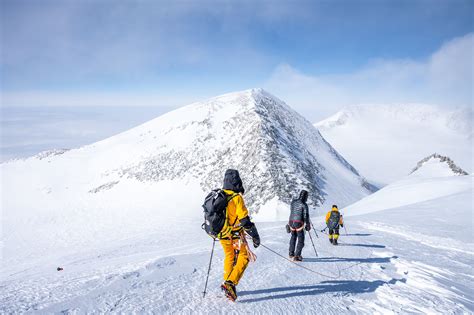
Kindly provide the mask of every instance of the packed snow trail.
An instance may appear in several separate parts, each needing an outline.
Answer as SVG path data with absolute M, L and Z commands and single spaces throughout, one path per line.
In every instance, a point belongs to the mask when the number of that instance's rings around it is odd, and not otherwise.
M 436 311 L 442 313 L 459 313 L 473 310 L 472 288 L 472 253 L 442 252 L 425 244 L 406 240 L 391 232 L 368 228 L 370 220 L 362 216 L 360 222 L 352 218 L 348 222 L 349 236 L 341 235 L 341 246 L 332 246 L 324 233 L 314 240 L 321 257 L 316 258 L 308 237 L 303 253 L 305 259 L 301 264 L 316 271 L 337 277 L 340 271 L 339 279 L 329 279 L 303 270 L 261 247 L 255 251 L 258 257 L 255 263 L 250 264 L 238 288 L 239 297 L 236 303 L 229 302 L 220 291 L 223 259 L 222 249 L 217 243 L 209 281 L 207 297 L 203 299 L 202 294 L 212 241 L 206 235 L 196 234 L 196 230 L 180 233 L 184 238 L 178 247 L 172 236 L 159 233 L 117 244 L 108 249 L 95 250 L 62 258 L 64 271 L 58 272 L 54 269 L 60 261 L 52 261 L 48 264 L 8 275 L 2 275 L 0 306 L 0 313 L 23 312 L 58 313 L 148 312 L 161 313 L 268 313 L 309 312 L 331 314 L 350 313 L 398 312 L 402 313 Z M 289 237 L 284 228 L 284 223 L 259 223 L 262 243 L 283 255 L 287 254 Z

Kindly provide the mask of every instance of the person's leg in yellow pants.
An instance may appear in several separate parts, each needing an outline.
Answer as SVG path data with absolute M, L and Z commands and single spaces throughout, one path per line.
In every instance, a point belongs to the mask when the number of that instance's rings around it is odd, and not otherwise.
M 337 245 L 338 244 L 339 232 L 339 227 L 334 230 L 333 240 L 333 244 Z
M 241 278 L 247 266 L 249 261 L 248 254 L 246 246 L 241 246 L 235 265 L 234 264 L 235 254 L 234 250 L 234 246 L 238 246 L 239 242 L 239 239 L 235 239 L 231 240 L 219 240 L 223 248 L 225 257 L 224 260 L 224 281 L 232 281 L 236 286 Z

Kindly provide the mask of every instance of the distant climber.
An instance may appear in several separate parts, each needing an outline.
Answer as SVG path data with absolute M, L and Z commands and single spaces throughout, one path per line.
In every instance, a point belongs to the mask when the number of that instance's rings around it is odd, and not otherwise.
M 307 204 L 308 192 L 305 190 L 301 190 L 299 197 L 291 202 L 290 209 L 290 213 L 289 222 L 286 226 L 287 232 L 292 234 L 291 235 L 289 246 L 289 255 L 290 259 L 297 261 L 302 261 L 302 250 L 304 246 L 305 230 L 310 232 L 311 226 L 308 208 Z M 297 249 L 295 251 L 295 244 Z M 296 246 L 297 239 L 298 241 Z
M 338 245 L 339 231 L 339 227 L 344 227 L 343 222 L 343 218 L 338 209 L 337 205 L 333 205 L 331 211 L 329 211 L 326 215 L 326 219 L 325 217 L 327 227 L 329 231 L 329 241 L 334 245 Z
M 223 191 L 226 195 L 228 201 L 226 211 L 226 222 L 219 236 L 220 242 L 224 251 L 224 282 L 221 287 L 227 297 L 234 301 L 237 299 L 237 292 L 236 288 L 249 262 L 249 250 L 244 231 L 252 238 L 254 247 L 257 248 L 260 244 L 260 238 L 255 224 L 251 222 L 243 199 L 244 189 L 242 181 L 237 170 L 229 169 L 225 173 L 223 187 Z

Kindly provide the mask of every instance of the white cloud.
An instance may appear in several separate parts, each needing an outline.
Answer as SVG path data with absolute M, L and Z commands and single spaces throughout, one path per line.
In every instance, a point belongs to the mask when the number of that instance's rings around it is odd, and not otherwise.
M 29 2 L 10 6 L 3 11 L 2 21 L 3 27 L 14 31 L 2 33 L 1 43 L 3 47 L 0 70 L 8 83 L 15 88 L 43 85 L 56 86 L 66 82 L 70 86 L 87 83 L 89 79 L 109 81 L 118 79 L 128 82 L 146 77 L 150 80 L 166 79 L 166 75 L 178 70 L 183 72 L 196 66 L 200 71 L 218 69 L 239 70 L 242 66 L 233 60 L 244 59 L 248 67 L 255 67 L 268 62 L 269 57 L 252 43 L 252 22 L 257 20 L 268 28 L 287 20 L 309 18 L 309 11 L 289 3 L 276 4 L 265 2 L 260 3 L 248 2 L 243 3 L 206 1 L 163 2 L 140 1 L 92 3 L 77 1 L 52 3 Z
M 432 103 L 444 106 L 473 106 L 473 56 L 474 34 L 470 33 L 462 37 L 451 40 L 442 46 L 428 58 L 422 61 L 408 60 L 390 60 L 382 59 L 371 61 L 364 67 L 355 72 L 335 75 L 311 75 L 305 74 L 287 64 L 279 65 L 264 85 L 266 89 L 279 96 L 300 111 L 307 114 L 309 119 L 320 119 L 336 111 L 343 106 L 359 103 L 396 103 L 403 102 Z

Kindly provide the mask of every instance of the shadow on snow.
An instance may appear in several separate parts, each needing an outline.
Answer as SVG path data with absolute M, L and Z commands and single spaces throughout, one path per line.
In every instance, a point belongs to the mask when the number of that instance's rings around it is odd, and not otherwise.
M 390 257 L 378 257 L 360 258 L 356 258 L 334 257 L 330 257 L 308 258 L 304 258 L 304 262 L 346 262 L 367 263 L 389 263 L 391 259 L 396 259 L 399 257 L 397 256 L 394 256 Z
M 240 303 L 249 303 L 281 299 L 303 296 L 308 296 L 329 293 L 340 293 L 345 295 L 367 293 L 373 292 L 378 288 L 384 285 L 393 285 L 400 281 L 401 282 L 405 283 L 407 279 L 404 278 L 400 279 L 392 279 L 389 281 L 375 280 L 377 281 L 360 281 L 348 280 L 326 281 L 321 282 L 321 284 L 317 285 L 299 286 L 279 287 L 257 290 L 240 292 L 239 296 L 243 297 L 248 295 L 265 294 L 266 296 L 241 300 Z
M 359 244 L 343 243 L 339 243 L 338 246 L 350 246 L 359 247 L 376 248 L 386 248 L 386 246 L 385 245 L 369 244 Z

